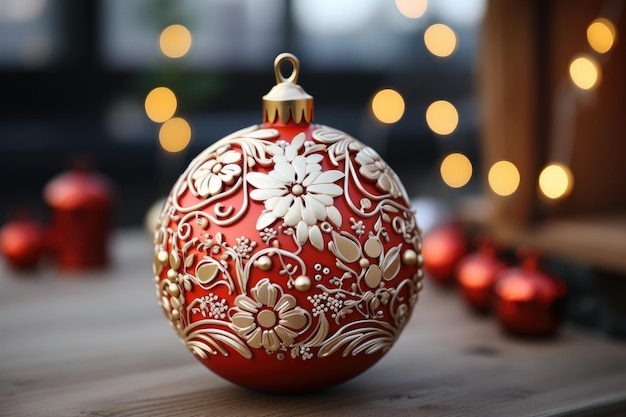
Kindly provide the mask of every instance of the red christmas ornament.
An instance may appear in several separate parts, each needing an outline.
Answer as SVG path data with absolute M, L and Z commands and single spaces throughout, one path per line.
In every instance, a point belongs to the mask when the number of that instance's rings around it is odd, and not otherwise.
M 541 337 L 552 336 L 558 332 L 562 319 L 562 305 L 566 292 L 566 287 L 559 279 L 540 270 L 537 255 L 527 255 L 523 261 L 521 267 L 512 267 L 503 272 L 495 285 L 495 300 L 494 307 L 501 327 L 507 332 L 522 336 L 532 336 Z
M 86 161 L 82 160 L 77 162 L 74 168 L 63 173 L 52 179 L 46 186 L 44 192 L 44 198 L 51 211 L 50 239 L 54 255 L 59 266 L 63 270 L 79 270 L 105 267 L 109 260 L 109 241 L 112 223 L 113 197 L 114 193 L 113 186 L 110 180 L 94 170 L 90 169 Z
M 19 215 L 13 220 L 3 226 L 0 230 L 0 250 L 9 265 L 17 270 L 31 270 L 36 267 L 44 251 L 44 233 L 43 229 L 39 223 L 26 217 L 23 215 Z
M 376 152 L 345 133 L 326 126 L 312 124 L 312 99 L 296 82 L 300 66 L 294 55 L 280 54 L 274 63 L 277 85 L 263 98 L 264 124 L 249 127 L 221 139 L 199 154 L 178 179 L 162 208 L 155 231 L 154 276 L 160 306 L 183 343 L 208 368 L 229 381 L 256 390 L 276 392 L 307 392 L 342 383 L 368 369 L 389 351 L 410 318 L 421 287 L 420 234 L 410 202 L 398 177 Z M 286 79 L 279 68 L 285 62 L 293 64 L 293 73 Z
M 456 282 L 456 276 L 458 264 L 463 257 L 467 254 L 469 248 L 466 237 L 462 231 L 457 225 L 452 224 L 448 224 L 434 229 L 424 236 L 422 247 L 422 254 L 424 258 L 424 268 L 429 278 L 436 282 L 444 285 L 448 285 Z

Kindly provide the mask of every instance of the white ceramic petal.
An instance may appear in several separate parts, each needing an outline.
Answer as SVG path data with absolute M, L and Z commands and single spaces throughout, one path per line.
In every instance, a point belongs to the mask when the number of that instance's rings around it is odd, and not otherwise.
M 327 209 L 328 218 L 336 227 L 340 227 L 342 223 L 342 216 L 338 209 L 334 206 L 330 205 L 331 206 L 327 206 L 326 211 Z
M 327 195 L 319 194 L 307 194 L 307 197 L 313 198 L 317 200 L 323 205 L 326 207 L 332 205 L 334 201 L 332 197 Z
M 308 231 L 309 227 L 302 221 L 300 221 L 297 226 L 296 231 L 296 236 L 297 240 L 300 245 L 304 245 L 306 242 L 308 238 Z
M 306 158 L 306 162 L 310 164 L 319 164 L 323 159 L 323 154 L 319 153 L 315 153 L 315 154 L 308 155 Z
M 305 157 L 300 155 L 295 157 L 292 163 L 292 166 L 294 170 L 295 176 L 295 181 L 301 184 L 305 177 L 306 173 L 307 165 Z
M 343 172 L 336 170 L 328 170 L 330 171 L 321 172 L 317 178 L 316 183 L 333 183 L 338 180 L 342 179 L 344 176 Z
M 306 200 L 304 205 L 303 203 L 302 214 L 302 220 L 309 226 L 311 226 L 317 223 L 317 219 L 312 210 L 306 205 Z
M 279 181 L 275 179 L 264 173 L 253 172 L 247 174 L 246 180 L 252 185 L 257 188 L 262 189 L 267 189 L 280 188 L 284 187 L 284 182 Z
M 294 182 L 296 178 L 296 173 L 294 168 L 291 163 L 279 163 L 274 165 L 274 169 L 270 173 L 270 175 L 283 183 L 290 184 Z
M 208 189 L 209 195 L 215 195 L 219 193 L 222 189 L 223 187 L 223 183 L 221 179 L 217 175 L 213 175 L 209 177 L 208 185 Z
M 284 220 L 287 225 L 292 227 L 299 223 L 302 218 L 302 202 L 300 198 L 294 198 L 293 203 L 284 216 Z
M 282 218 L 287 212 L 291 206 L 294 200 L 294 196 L 291 194 L 287 194 L 280 198 L 273 210 L 272 213 L 276 218 Z
M 316 219 L 320 220 L 324 220 L 326 217 L 326 210 L 324 205 L 320 201 L 309 194 L 304 196 L 304 201 L 305 205 L 312 213 Z
M 290 146 L 296 149 L 296 151 L 300 150 L 306 139 L 306 136 L 304 132 L 297 134 L 293 139 Z
M 284 155 L 284 153 L 283 148 L 275 144 L 268 146 L 269 151 L 274 155 Z
M 309 239 L 312 245 L 319 251 L 323 251 L 324 249 L 324 244 L 323 237 L 321 231 L 317 225 L 315 225 L 309 228 Z
M 338 185 L 334 184 L 322 183 L 315 183 L 317 184 L 312 184 L 307 187 L 307 192 L 312 193 L 320 194 L 335 197 L 343 194 L 343 188 Z
M 256 227 L 257 230 L 262 230 L 267 227 L 274 223 L 277 219 L 272 213 L 273 212 L 266 212 L 261 214 L 257 220 Z
M 285 195 L 288 191 L 286 187 L 281 189 L 263 189 L 261 188 L 252 190 L 249 194 L 251 199 L 262 202 L 274 197 L 280 197 Z M 270 209 L 271 208 L 266 205 L 266 208 Z
M 222 155 L 220 159 L 222 164 L 232 164 L 237 162 L 241 160 L 242 156 L 241 153 L 231 150 L 229 150 Z

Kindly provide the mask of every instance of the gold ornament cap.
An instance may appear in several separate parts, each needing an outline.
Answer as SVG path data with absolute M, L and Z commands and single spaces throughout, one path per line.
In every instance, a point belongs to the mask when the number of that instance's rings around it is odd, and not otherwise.
M 273 124 L 277 118 L 283 123 L 287 123 L 291 119 L 298 124 L 302 122 L 310 123 L 313 119 L 313 97 L 306 93 L 302 87 L 296 83 L 299 73 L 299 61 L 293 54 L 287 53 L 281 53 L 276 58 L 274 62 L 274 69 L 277 83 L 263 98 L 263 120 Z M 291 73 L 286 79 L 281 72 L 281 64 L 286 61 L 290 62 L 293 68 Z

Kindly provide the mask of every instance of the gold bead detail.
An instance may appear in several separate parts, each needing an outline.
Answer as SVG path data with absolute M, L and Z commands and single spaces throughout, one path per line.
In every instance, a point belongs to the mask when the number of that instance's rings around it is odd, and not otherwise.
M 307 291 L 311 288 L 311 281 L 309 277 L 304 275 L 301 275 L 296 278 L 294 282 L 294 285 L 297 290 L 302 292 Z
M 167 277 L 170 281 L 174 281 L 177 277 L 178 276 L 178 272 L 173 269 L 169 269 L 167 272 Z
M 370 264 L 369 260 L 365 258 L 361 258 L 359 261 L 359 265 L 363 268 L 367 268 Z
M 407 249 L 409 250 L 404 251 L 402 255 L 402 262 L 406 265 L 416 265 L 418 262 L 418 253 L 411 249 Z
M 157 257 L 158 262 L 162 264 L 162 265 L 166 265 L 167 264 L 169 259 L 169 255 L 166 251 L 162 250 L 158 252 Z
M 180 290 L 179 286 L 175 283 L 170 283 L 168 286 L 168 292 L 171 296 L 176 297 L 180 294 Z
M 268 256 L 264 255 L 260 257 L 259 257 L 257 261 L 255 263 L 256 267 L 257 267 L 263 271 L 267 271 L 272 268 L 273 264 L 272 259 Z

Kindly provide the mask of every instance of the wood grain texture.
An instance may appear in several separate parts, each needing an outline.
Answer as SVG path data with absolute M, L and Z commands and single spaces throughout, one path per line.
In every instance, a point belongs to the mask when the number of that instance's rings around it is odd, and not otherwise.
M 322 415 L 333 416 L 425 416 L 626 415 L 626 344 L 566 326 L 557 339 L 537 341 L 511 338 L 501 333 L 493 317 L 476 317 L 466 309 L 456 291 L 438 288 L 428 282 L 409 324 L 394 347 L 380 362 L 358 377 L 337 387 L 307 395 L 271 395 L 252 392 L 223 380 L 202 366 L 178 340 L 157 305 L 151 270 L 152 255 L 150 239 L 140 230 L 116 232 L 114 243 L 113 263 L 107 271 L 64 275 L 47 266 L 32 274 L 17 274 L 0 265 L 0 416 L 315 416 Z

